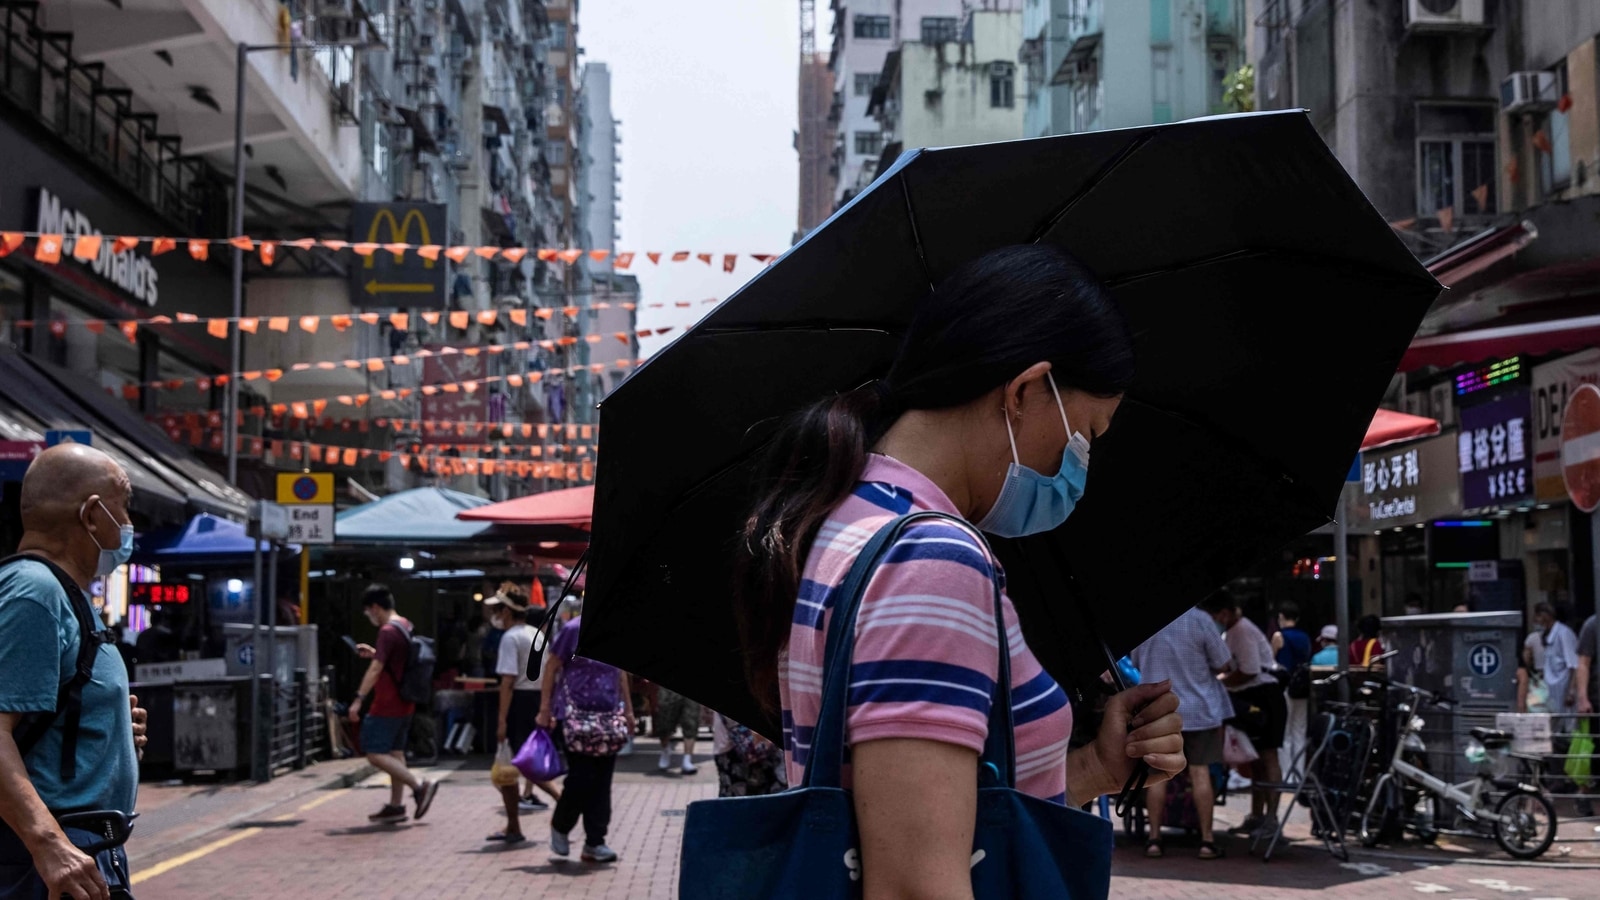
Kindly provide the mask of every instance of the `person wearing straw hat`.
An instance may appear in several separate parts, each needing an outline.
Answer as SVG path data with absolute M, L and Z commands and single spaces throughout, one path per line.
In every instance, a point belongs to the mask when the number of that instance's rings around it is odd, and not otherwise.
M 542 669 L 543 638 L 535 628 L 527 623 L 529 609 L 526 592 L 515 584 L 505 583 L 495 595 L 485 600 L 485 606 L 495 627 L 503 631 L 498 652 L 496 672 L 500 677 L 496 743 L 508 742 L 514 752 L 524 744 L 535 729 L 541 699 L 539 673 Z M 486 840 L 515 844 L 526 840 L 520 825 L 522 802 L 516 783 L 498 788 L 505 806 L 506 824 L 505 830 L 489 835 Z M 526 810 L 530 812 L 549 806 L 536 801 Z M 559 791 L 540 783 L 545 791 L 555 797 L 559 797 Z M 536 676 L 529 678 L 530 669 Z M 536 664 L 530 668 L 530 658 Z

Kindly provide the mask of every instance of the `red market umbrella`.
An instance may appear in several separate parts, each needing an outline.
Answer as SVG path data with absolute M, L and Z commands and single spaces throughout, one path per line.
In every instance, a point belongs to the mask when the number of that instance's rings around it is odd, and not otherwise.
M 1362 451 L 1374 450 L 1394 443 L 1437 435 L 1440 431 L 1440 423 L 1433 419 L 1380 408 L 1376 412 L 1369 426 L 1361 447 Z M 494 507 L 484 507 L 471 512 L 480 512 Z M 469 513 L 463 513 L 461 517 L 466 518 Z
M 457 514 L 457 518 L 469 521 L 486 521 L 501 525 L 561 525 L 588 530 L 591 524 L 594 501 L 594 486 L 583 486 L 530 495 L 512 500 L 465 510 Z

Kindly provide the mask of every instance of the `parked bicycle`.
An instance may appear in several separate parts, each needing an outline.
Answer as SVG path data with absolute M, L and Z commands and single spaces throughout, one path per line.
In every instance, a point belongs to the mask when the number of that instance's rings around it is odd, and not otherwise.
M 1552 845 L 1558 827 L 1554 805 L 1539 786 L 1543 763 L 1541 757 L 1510 752 L 1513 736 L 1508 732 L 1478 727 L 1472 729 L 1465 757 L 1480 768 L 1473 779 L 1450 785 L 1427 770 L 1426 747 L 1421 735 L 1425 722 L 1416 712 L 1423 703 L 1447 710 L 1454 706 L 1448 699 L 1421 688 L 1390 681 L 1383 685 L 1369 685 L 1410 693 L 1409 699 L 1397 705 L 1399 726 L 1392 760 L 1375 782 L 1361 820 L 1360 833 L 1363 844 L 1369 847 L 1409 830 L 1428 842 L 1441 833 L 1491 838 L 1510 855 L 1523 860 L 1539 857 Z M 1504 774 L 1505 763 L 1515 760 L 1523 768 L 1515 774 Z

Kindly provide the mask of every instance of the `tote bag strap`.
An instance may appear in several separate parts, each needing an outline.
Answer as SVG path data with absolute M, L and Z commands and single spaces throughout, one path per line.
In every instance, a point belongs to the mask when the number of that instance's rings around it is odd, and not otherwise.
M 911 523 L 928 520 L 945 520 L 976 535 L 989 560 L 993 559 L 986 541 L 962 520 L 941 512 L 926 511 L 905 515 L 886 524 L 863 547 L 836 593 L 837 604 L 830 618 L 825 648 L 822 701 L 802 784 L 806 787 L 840 787 L 845 747 L 845 730 L 856 618 L 866 588 L 882 557 Z M 1014 788 L 1015 755 L 1010 692 L 1010 658 L 998 579 L 992 579 L 994 592 L 994 613 L 1000 654 L 995 687 L 991 695 L 987 736 L 980 764 L 996 783 Z

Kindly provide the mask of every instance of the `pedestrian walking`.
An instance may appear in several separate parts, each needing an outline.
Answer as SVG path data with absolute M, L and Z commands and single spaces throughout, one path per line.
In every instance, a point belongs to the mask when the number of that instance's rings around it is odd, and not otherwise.
M 1220 630 L 1233 659 L 1233 669 L 1221 678 L 1230 695 L 1237 725 L 1251 740 L 1259 755 L 1246 774 L 1256 782 L 1276 783 L 1282 780 L 1278 751 L 1282 747 L 1287 719 L 1287 705 L 1282 687 L 1269 670 L 1274 662 L 1269 642 L 1258 626 L 1244 615 L 1230 591 L 1221 590 L 1201 604 Z M 1258 788 L 1252 791 L 1251 813 L 1232 831 L 1248 834 L 1274 828 L 1280 795 L 1270 789 Z
M 692 758 L 699 731 L 702 709 L 700 704 L 664 687 L 657 685 L 654 719 L 657 735 L 662 744 L 657 769 L 666 773 L 672 766 L 674 734 L 681 729 L 683 737 L 683 752 L 680 771 L 684 775 L 695 775 L 698 770 Z
M 401 696 L 400 685 L 410 658 L 412 624 L 396 613 L 393 594 L 386 585 L 372 584 L 362 595 L 363 614 L 377 630 L 376 645 L 358 644 L 357 653 L 371 662 L 350 705 L 349 720 L 360 723 L 360 742 L 368 762 L 390 776 L 390 796 L 388 804 L 367 818 L 374 823 L 393 824 L 405 821 L 404 789 L 411 789 L 414 807 L 411 817 L 419 821 L 425 816 L 439 787 L 438 780 L 423 780 L 413 773 L 406 765 L 406 745 L 415 705 Z M 370 698 L 370 705 L 362 716 L 363 706 Z
M 513 754 L 532 736 L 540 707 L 542 668 L 543 636 L 526 621 L 528 615 L 527 594 L 518 586 L 507 583 L 494 595 L 485 601 L 495 628 L 504 631 L 497 653 L 497 673 L 500 679 L 496 743 L 509 743 Z M 532 794 L 532 785 L 526 795 L 520 794 L 516 784 L 498 787 L 505 808 L 506 824 L 504 830 L 489 835 L 486 840 L 516 844 L 525 840 L 520 821 L 520 813 L 549 809 Z M 548 785 L 539 784 L 552 797 L 559 797 L 559 791 Z
M 555 729 L 569 768 L 551 820 L 550 850 L 556 862 L 570 857 L 570 831 L 582 819 L 586 839 L 580 857 L 585 862 L 611 863 L 620 857 L 605 843 L 612 813 L 611 793 L 616 757 L 632 735 L 635 721 L 628 675 L 612 666 L 575 655 L 581 624 L 581 601 L 569 596 L 558 613 L 564 623 L 546 658 L 543 680 L 545 686 L 537 722 L 540 727 Z
M 1280 770 L 1285 773 L 1294 773 L 1307 744 L 1307 713 L 1309 694 L 1309 673 L 1301 670 L 1309 666 L 1312 655 L 1310 635 L 1298 627 L 1299 609 L 1297 604 L 1287 601 L 1280 605 L 1277 617 L 1278 629 L 1271 640 L 1277 672 L 1283 677 L 1287 714 L 1283 746 L 1279 751 Z
M 835 594 L 869 538 L 904 513 L 936 510 L 950 518 L 911 522 L 887 549 L 860 597 L 846 726 L 847 772 L 860 838 L 860 870 L 865 896 L 957 896 L 971 883 L 979 766 L 1000 668 L 995 608 L 1003 574 L 972 527 L 1007 537 L 1044 533 L 1062 525 L 1083 492 L 1091 442 L 1103 435 L 1134 372 L 1128 325 L 1104 288 L 1081 263 L 1059 250 L 1038 244 L 997 250 L 961 266 L 916 307 L 887 377 L 806 407 L 776 427 L 741 542 L 734 603 L 747 677 L 756 696 L 782 715 L 788 783 L 802 778 L 821 707 L 827 626 Z M 1018 790 L 1049 801 L 1079 805 L 1121 787 L 1142 758 L 1159 781 L 1184 768 L 1176 697 L 1165 682 L 1142 685 L 1111 697 L 1095 743 L 1068 753 L 1072 711 L 1067 697 L 1026 646 L 1010 601 L 1000 598 L 1009 658 Z
M 1129 654 L 1143 678 L 1169 681 L 1181 704 L 1183 746 L 1201 840 L 1198 856 L 1202 859 L 1216 859 L 1225 854 L 1214 838 L 1215 791 L 1209 766 L 1224 761 L 1223 723 L 1233 715 L 1228 693 L 1216 676 L 1232 669 L 1232 656 L 1208 613 L 1194 607 Z M 1163 856 L 1162 836 L 1168 792 L 1165 782 L 1150 787 L 1145 794 L 1149 831 L 1145 856 L 1155 858 Z
M 1577 639 L 1577 656 L 1578 662 L 1574 679 L 1575 697 L 1574 710 L 1588 725 L 1591 736 L 1600 732 L 1600 716 L 1594 715 L 1600 708 L 1600 665 L 1595 664 L 1600 657 L 1600 622 L 1595 614 L 1590 614 L 1582 625 Z M 1577 801 L 1577 811 L 1580 817 L 1590 817 L 1594 815 L 1592 801 L 1586 796 Z M 1579 794 L 1588 795 L 1594 790 L 1591 785 L 1578 784 Z M 1577 731 L 1577 721 L 1572 729 Z
M 132 491 L 127 473 L 104 452 L 69 442 L 44 450 L 25 471 L 19 498 L 23 530 L 17 554 L 0 563 L 0 801 L 0 900 L 72 897 L 84 900 L 130 897 L 127 857 L 121 846 L 89 855 L 82 850 L 105 835 L 61 825 L 57 818 L 69 812 L 110 811 L 132 815 L 135 809 L 139 757 L 145 742 L 145 713 L 129 690 L 128 671 L 116 650 L 104 641 L 106 634 L 85 593 L 94 578 L 109 575 L 132 555 L 134 531 L 128 511 Z
M 782 750 L 770 741 L 740 723 L 718 713 L 713 713 L 713 756 L 718 775 L 718 797 L 756 796 L 779 792 L 788 789 Z

